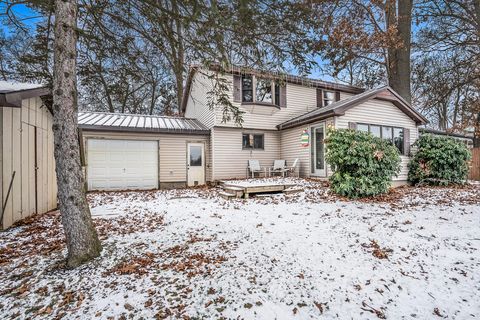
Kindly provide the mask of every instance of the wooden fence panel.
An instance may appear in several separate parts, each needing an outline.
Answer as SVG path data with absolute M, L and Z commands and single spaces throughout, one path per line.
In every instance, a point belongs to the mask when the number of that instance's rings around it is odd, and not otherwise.
M 480 179 L 480 148 L 473 148 L 472 151 L 472 157 L 471 166 L 469 174 L 469 179 L 471 180 L 475 180 L 479 181 Z

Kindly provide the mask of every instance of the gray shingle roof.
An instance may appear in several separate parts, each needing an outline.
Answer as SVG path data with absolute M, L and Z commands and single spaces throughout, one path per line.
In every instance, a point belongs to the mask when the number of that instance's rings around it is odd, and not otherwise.
M 209 129 L 202 124 L 198 120 L 180 117 L 172 117 L 148 115 L 112 113 L 92 112 L 78 112 L 78 124 L 80 129 L 87 130 L 116 131 L 131 132 L 171 133 L 209 134 Z

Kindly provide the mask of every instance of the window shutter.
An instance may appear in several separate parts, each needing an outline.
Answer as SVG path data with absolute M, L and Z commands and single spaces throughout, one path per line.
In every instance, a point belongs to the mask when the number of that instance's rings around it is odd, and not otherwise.
M 241 83 L 242 77 L 239 75 L 234 75 L 233 78 L 233 98 L 234 102 L 240 102 L 242 101 L 241 88 Z
M 323 107 L 323 91 L 321 89 L 317 88 L 316 91 L 316 104 L 317 108 L 319 108 Z
M 357 123 L 355 122 L 349 122 L 348 124 L 348 128 L 352 130 L 356 130 L 357 128 Z
M 409 156 L 410 156 L 410 146 L 411 148 L 410 139 L 410 129 L 404 128 L 404 135 L 403 139 L 404 145 L 404 155 Z
M 279 86 L 280 90 L 280 107 L 285 107 L 287 106 L 286 95 L 286 84 L 283 84 Z
M 336 101 L 339 101 L 340 99 L 340 92 L 338 91 L 336 91 L 335 94 Z

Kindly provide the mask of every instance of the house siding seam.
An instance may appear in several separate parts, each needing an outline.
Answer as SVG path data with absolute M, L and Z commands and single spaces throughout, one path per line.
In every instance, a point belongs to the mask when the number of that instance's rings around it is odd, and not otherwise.
M 412 144 L 418 139 L 418 129 L 416 123 L 408 116 L 391 102 L 375 99 L 365 102 L 353 108 L 346 111 L 345 115 L 341 116 L 336 119 L 336 128 L 343 129 L 348 129 L 348 122 L 363 123 L 381 125 L 405 128 L 410 129 L 410 143 Z M 405 181 L 408 177 L 408 164 L 411 158 L 407 156 L 401 156 L 401 170 L 399 176 L 391 178 L 394 181 Z
M 187 106 L 185 112 L 185 117 L 190 118 L 194 118 L 199 121 L 209 129 L 213 127 L 215 123 L 215 115 L 214 110 L 211 110 L 208 105 L 208 92 L 212 90 L 213 86 L 212 80 L 207 78 L 207 76 L 198 72 L 196 72 L 192 80 L 191 91 L 189 95 L 187 96 L 188 98 Z

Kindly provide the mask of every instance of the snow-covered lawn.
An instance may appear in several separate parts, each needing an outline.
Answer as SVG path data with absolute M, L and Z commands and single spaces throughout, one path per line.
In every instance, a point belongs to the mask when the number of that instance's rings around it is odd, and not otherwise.
M 341 319 L 402 318 L 430 319 L 444 317 L 451 319 L 477 319 L 480 315 L 480 185 L 459 189 L 425 188 L 400 188 L 383 197 L 361 201 L 346 201 L 329 194 L 326 187 L 315 181 L 296 180 L 306 191 L 291 195 L 228 201 L 218 197 L 216 189 L 179 190 L 147 192 L 99 193 L 89 195 L 92 213 L 104 247 L 101 257 L 75 270 L 66 270 L 63 265 L 65 249 L 58 212 L 41 216 L 23 225 L 0 234 L 0 319 L 43 318 L 87 319 L 93 318 L 140 319 L 158 318 L 297 319 L 337 318 Z

